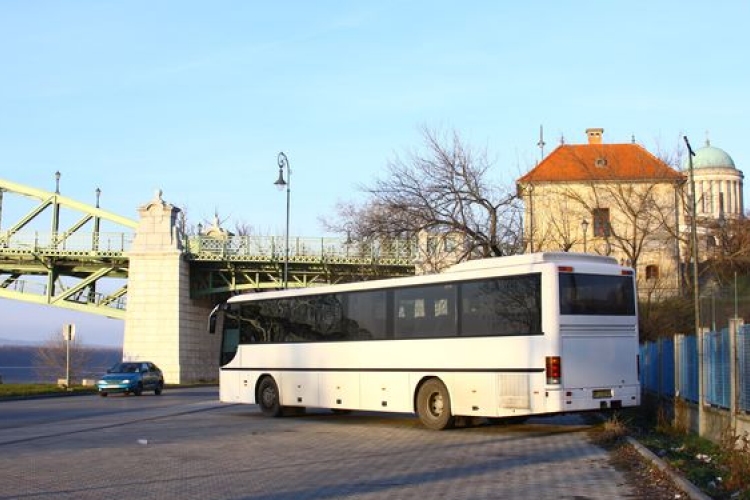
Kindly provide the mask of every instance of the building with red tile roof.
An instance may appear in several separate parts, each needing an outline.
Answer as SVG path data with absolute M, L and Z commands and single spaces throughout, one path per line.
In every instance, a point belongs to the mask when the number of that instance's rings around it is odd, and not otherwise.
M 517 180 L 517 189 L 524 202 L 524 232 L 528 251 L 559 250 L 595 253 L 613 256 L 620 261 L 634 266 L 638 272 L 640 289 L 672 294 L 678 290 L 678 274 L 681 250 L 677 238 L 684 226 L 683 193 L 686 176 L 636 143 L 605 144 L 602 139 L 604 130 L 600 128 L 586 129 L 588 142 L 584 144 L 561 144 L 536 166 Z

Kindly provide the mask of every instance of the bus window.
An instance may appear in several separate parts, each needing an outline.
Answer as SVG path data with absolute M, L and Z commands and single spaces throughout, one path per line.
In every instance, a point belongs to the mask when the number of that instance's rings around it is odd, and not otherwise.
M 240 333 L 239 308 L 235 308 L 226 312 L 224 318 L 223 333 L 221 349 L 220 362 L 221 366 L 228 364 L 235 357 L 240 341 Z
M 345 294 L 345 314 L 342 327 L 345 333 L 344 340 L 366 340 L 385 339 L 387 335 L 387 295 L 385 291 L 372 291 L 370 292 L 360 292 Z
M 456 311 L 455 285 L 432 285 L 399 289 L 394 292 L 395 309 L 394 330 L 396 338 L 416 338 L 451 337 L 456 335 Z
M 635 316 L 635 297 L 632 276 L 612 275 L 598 275 L 574 273 L 559 273 L 559 280 L 560 314 L 565 315 Z
M 539 274 L 533 274 L 491 279 L 464 283 L 461 286 L 462 305 L 461 330 L 462 336 L 532 335 L 541 334 L 541 279 Z

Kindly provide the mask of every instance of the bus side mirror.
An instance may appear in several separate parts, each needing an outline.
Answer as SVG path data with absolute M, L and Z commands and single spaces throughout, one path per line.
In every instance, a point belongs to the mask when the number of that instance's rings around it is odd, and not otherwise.
M 209 315 L 208 330 L 209 334 L 215 334 L 217 327 L 217 319 L 218 315 L 223 313 L 227 308 L 227 303 L 221 303 L 216 305 L 213 309 Z

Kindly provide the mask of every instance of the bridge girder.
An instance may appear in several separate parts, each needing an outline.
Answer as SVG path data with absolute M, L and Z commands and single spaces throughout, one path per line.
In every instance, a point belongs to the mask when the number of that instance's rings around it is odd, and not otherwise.
M 137 222 L 91 205 L 79 202 L 56 192 L 49 192 L 0 179 L 0 214 L 3 213 L 4 194 L 8 193 L 36 200 L 37 204 L 0 233 L 0 297 L 32 303 L 49 305 L 116 318 L 124 319 L 127 287 L 128 261 L 125 250 L 132 239 L 132 232 L 137 226 Z M 99 231 L 102 220 L 125 229 L 122 233 L 103 233 Z M 72 212 L 73 222 L 62 228 L 60 209 Z M 40 220 L 48 213 L 52 215 L 50 222 Z M 38 231 L 40 221 L 49 231 Z M 27 230 L 34 224 L 37 230 Z M 89 226 L 92 232 L 83 232 Z
M 191 294 L 193 298 L 210 297 L 221 298 L 240 292 L 283 289 L 283 262 L 275 260 L 248 262 L 216 261 L 197 261 L 191 261 Z M 309 258 L 302 261 L 290 260 L 288 268 L 288 288 L 299 288 L 357 281 L 365 281 L 393 277 L 414 275 L 415 265 L 406 263 L 373 261 L 365 262 L 332 262 L 320 259 L 315 263 Z
M 127 282 L 129 270 L 129 251 L 138 222 L 61 195 L 0 179 L 0 298 L 43 304 L 111 317 L 124 319 L 127 300 Z M 210 298 L 217 301 L 239 292 L 281 289 L 283 285 L 282 246 L 278 238 L 244 236 L 217 238 L 201 235 L 184 238 L 184 257 L 190 264 L 191 298 Z M 415 271 L 413 246 L 409 241 L 395 240 L 391 241 L 347 243 L 331 238 L 295 238 L 288 266 L 288 286 L 294 288 L 413 275 Z M 8 229 L 2 230 L 3 198 L 5 192 L 37 200 L 37 204 L 11 224 Z M 27 230 L 32 225 L 39 226 L 40 219 L 49 211 L 52 221 L 45 221 L 49 231 Z M 60 215 L 61 208 L 73 212 L 72 222 L 62 227 Z M 122 232 L 102 232 L 99 225 L 103 220 L 120 228 Z

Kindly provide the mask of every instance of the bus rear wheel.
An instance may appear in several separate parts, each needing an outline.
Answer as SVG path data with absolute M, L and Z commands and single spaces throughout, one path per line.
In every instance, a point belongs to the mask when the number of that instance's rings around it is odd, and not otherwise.
M 258 386 L 257 397 L 257 401 L 262 413 L 266 416 L 271 417 L 278 417 L 282 415 L 282 407 L 281 407 L 278 387 L 272 376 L 267 376 L 262 378 Z
M 453 427 L 455 420 L 451 411 L 450 396 L 447 389 L 441 380 L 436 378 L 432 378 L 423 383 L 419 389 L 417 395 L 417 413 L 421 422 L 426 427 L 435 430 L 442 430 Z

